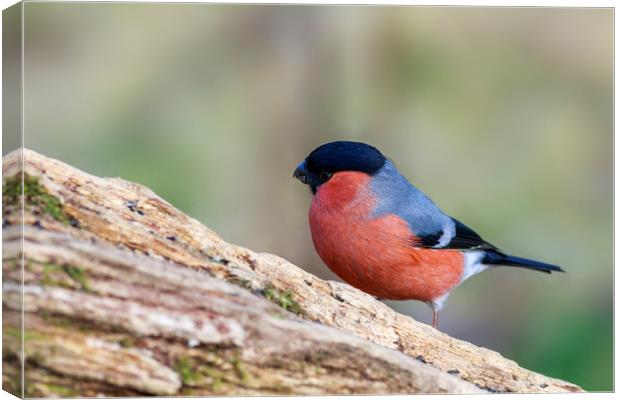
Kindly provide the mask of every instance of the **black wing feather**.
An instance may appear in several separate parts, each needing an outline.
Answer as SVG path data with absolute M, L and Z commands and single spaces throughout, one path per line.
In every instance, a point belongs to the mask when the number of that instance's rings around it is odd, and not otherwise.
M 524 268 L 548 273 L 555 272 L 565 272 L 562 268 L 558 266 L 537 261 L 514 256 L 506 255 L 496 247 L 482 239 L 477 233 L 456 219 L 452 218 L 455 224 L 455 234 L 451 241 L 444 246 L 437 247 L 444 231 L 435 232 L 427 235 L 423 235 L 419 244 L 421 247 L 447 249 L 472 250 L 484 250 L 483 264 L 503 266 L 508 266 Z
M 453 238 L 445 246 L 437 247 L 439 241 L 443 234 L 443 230 L 422 236 L 420 241 L 421 247 L 433 248 L 450 249 L 473 250 L 492 250 L 499 251 L 496 247 L 482 239 L 477 233 L 456 219 L 452 218 L 455 225 L 455 233 Z

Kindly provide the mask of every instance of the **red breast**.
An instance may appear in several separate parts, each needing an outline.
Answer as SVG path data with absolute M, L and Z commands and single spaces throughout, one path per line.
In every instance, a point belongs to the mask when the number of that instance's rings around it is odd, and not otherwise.
M 365 173 L 346 171 L 335 173 L 330 180 L 319 187 L 313 198 L 309 214 L 309 220 L 313 242 L 318 253 L 327 266 L 343 280 L 357 288 L 381 298 L 399 300 L 411 299 L 430 301 L 447 293 L 459 283 L 463 272 L 464 257 L 460 251 L 427 249 L 414 246 L 418 239 L 410 230 L 407 223 L 395 215 L 390 214 L 376 218 L 370 216 L 376 202 L 369 186 L 371 177 Z

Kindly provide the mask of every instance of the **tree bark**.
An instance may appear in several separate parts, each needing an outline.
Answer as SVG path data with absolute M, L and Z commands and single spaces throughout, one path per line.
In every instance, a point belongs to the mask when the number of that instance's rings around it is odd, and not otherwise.
M 528 371 L 497 353 L 448 336 L 409 317 L 397 313 L 374 298 L 343 283 L 322 280 L 280 258 L 229 244 L 203 225 L 173 207 L 144 186 L 115 178 L 99 178 L 26 149 L 9 154 L 3 160 L 3 389 L 21 396 L 21 373 L 22 339 L 25 373 L 23 391 L 26 396 L 64 396 L 198 395 L 395 393 L 552 392 L 582 391 L 577 385 Z

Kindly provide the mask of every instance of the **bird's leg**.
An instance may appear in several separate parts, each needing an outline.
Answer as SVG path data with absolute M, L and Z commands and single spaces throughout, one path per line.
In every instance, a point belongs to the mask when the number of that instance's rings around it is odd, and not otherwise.
M 439 311 L 441 310 L 444 303 L 448 297 L 449 296 L 449 292 L 448 292 L 432 300 L 426 302 L 431 308 L 433 313 L 432 322 L 432 324 L 433 328 L 437 329 Z

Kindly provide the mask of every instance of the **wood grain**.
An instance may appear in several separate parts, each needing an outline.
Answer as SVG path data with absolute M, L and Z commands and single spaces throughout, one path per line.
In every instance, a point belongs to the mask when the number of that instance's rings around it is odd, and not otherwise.
M 223 241 L 217 234 L 178 210 L 144 186 L 119 179 L 94 176 L 24 148 L 23 168 L 26 196 L 15 198 L 8 190 L 23 171 L 18 151 L 3 158 L 3 232 L 4 388 L 15 393 L 21 391 L 14 378 L 19 375 L 21 297 L 23 292 L 26 368 L 25 393 L 31 396 L 152 395 L 406 393 L 545 392 L 581 392 L 579 386 L 527 370 L 497 353 L 451 337 L 395 311 L 366 294 L 343 283 L 322 280 L 275 255 L 255 252 Z M 23 248 L 25 263 L 22 274 L 19 199 L 25 202 Z

